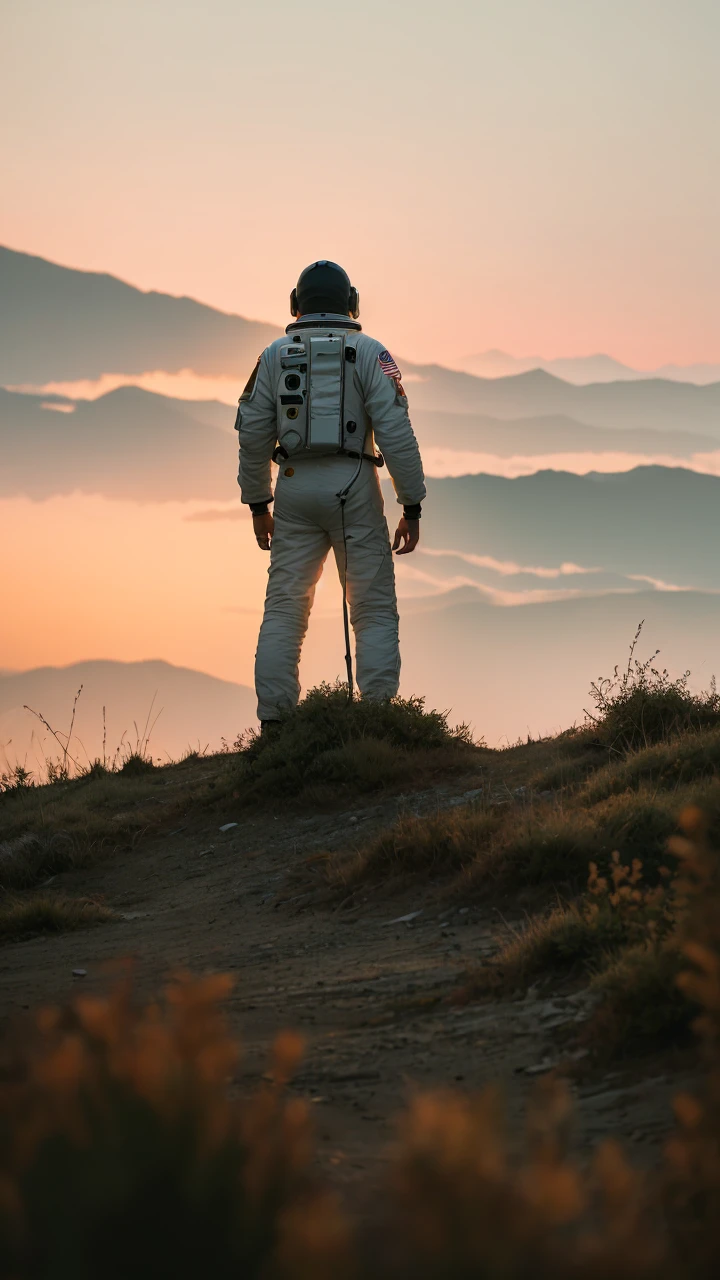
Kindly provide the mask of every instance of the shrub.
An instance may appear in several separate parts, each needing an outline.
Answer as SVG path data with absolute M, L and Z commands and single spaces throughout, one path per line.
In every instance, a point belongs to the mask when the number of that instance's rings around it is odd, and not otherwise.
M 653 665 L 659 650 L 643 663 L 634 656 L 644 623 L 641 621 L 632 644 L 626 669 L 620 674 L 617 666 L 611 678 L 600 678 L 591 684 L 590 695 L 595 706 L 595 714 L 588 712 L 588 717 L 599 740 L 613 752 L 626 752 L 667 740 L 682 732 L 720 725 L 720 698 L 713 683 L 706 693 L 692 694 L 688 688 L 689 670 L 673 681 L 667 672 Z
M 636 858 L 630 867 L 623 864 L 616 851 L 612 856 L 609 875 L 601 876 L 596 865 L 591 863 L 586 897 L 567 906 L 557 906 L 548 915 L 535 917 L 502 948 L 487 969 L 481 971 L 470 987 L 481 989 L 499 984 L 510 988 L 529 982 L 540 974 L 555 970 L 571 972 L 606 965 L 623 948 L 651 940 L 656 943 L 665 939 L 677 925 L 677 898 L 675 882 L 646 885 L 643 880 L 641 863 Z
M 19 1280 L 108 1280 L 244 1276 L 251 1280 L 464 1280 L 605 1280 L 710 1280 L 720 1263 L 720 904 L 717 858 L 707 844 L 699 816 L 689 813 L 675 845 L 688 898 L 684 961 L 666 945 L 633 948 L 610 980 L 625 1001 L 614 1034 L 621 1034 L 629 980 L 648 1030 L 666 1029 L 673 992 L 672 974 L 684 963 L 681 988 L 702 1012 L 696 1024 L 707 1053 L 709 1072 L 702 1094 L 676 1098 L 677 1125 L 656 1172 L 640 1173 L 611 1139 L 577 1161 L 569 1153 L 573 1104 L 558 1082 L 547 1079 L 530 1102 L 525 1137 L 506 1134 L 499 1099 L 493 1090 L 472 1098 L 449 1093 L 417 1094 L 402 1119 L 381 1182 L 352 1221 L 310 1175 L 313 1149 L 305 1105 L 284 1091 L 301 1049 L 295 1036 L 280 1037 L 268 1085 L 235 1102 L 227 1094 L 238 1060 L 219 1005 L 231 985 L 223 976 L 173 983 L 163 1004 L 137 1009 L 125 982 L 107 999 L 83 996 L 68 1011 L 44 1010 L 36 1018 L 33 1034 L 0 1074 L 0 1271 Z M 630 867 L 605 888 L 627 903 L 638 885 Z
M 83 996 L 65 1016 L 50 1010 L 38 1015 L 35 1040 L 20 1068 L 2 1082 L 2 1180 L 0 1186 L 0 1269 L 4 1275 L 82 1280 L 210 1276 L 214 1279 L 277 1276 L 291 1224 L 289 1209 L 304 1217 L 303 1231 L 312 1235 L 312 1222 L 330 1209 L 313 1188 L 307 1171 L 311 1150 L 305 1105 L 283 1098 L 283 1085 L 297 1062 L 299 1047 L 293 1035 L 277 1041 L 273 1071 L 277 1084 L 236 1105 L 227 1097 L 227 1081 L 238 1056 L 217 1003 L 230 986 L 224 977 L 173 983 L 162 1007 L 134 1008 L 127 986 L 121 986 L 108 1001 Z M 293 1260 L 302 1275 L 302 1233 L 295 1222 Z
M 469 767 L 476 753 L 468 727 L 449 728 L 446 713 L 425 710 L 423 698 L 375 700 L 359 699 L 349 702 L 345 685 L 322 685 L 310 691 L 295 711 L 288 715 L 268 734 L 251 734 L 241 746 L 239 761 L 241 797 L 246 800 L 295 795 L 307 788 L 330 786 L 335 794 L 357 789 L 374 790 L 410 778 L 421 769 Z

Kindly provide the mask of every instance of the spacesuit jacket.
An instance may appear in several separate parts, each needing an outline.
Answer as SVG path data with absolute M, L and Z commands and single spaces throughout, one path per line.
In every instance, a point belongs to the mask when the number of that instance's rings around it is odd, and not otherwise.
M 357 448 L 372 449 L 372 438 L 385 459 L 399 502 L 408 506 L 420 503 L 426 494 L 422 464 L 416 439 L 410 422 L 407 399 L 399 376 L 388 376 L 379 357 L 389 354 L 381 343 L 362 332 L 353 333 L 357 354 L 353 380 L 364 404 L 366 416 L 364 447 L 359 435 Z M 265 348 L 240 402 L 238 420 L 240 450 L 238 478 L 243 504 L 255 504 L 270 500 L 272 496 L 271 462 L 277 439 L 276 394 L 281 372 L 281 351 L 289 340 L 285 335 Z M 305 320 L 287 328 L 287 335 L 300 332 L 312 322 Z M 312 327 L 312 333 L 321 333 L 332 327 L 326 322 Z M 296 458 L 303 465 L 311 458 L 301 453 Z M 352 322 L 344 322 L 350 332 L 360 327 Z M 333 323 L 332 328 L 336 333 L 340 324 Z

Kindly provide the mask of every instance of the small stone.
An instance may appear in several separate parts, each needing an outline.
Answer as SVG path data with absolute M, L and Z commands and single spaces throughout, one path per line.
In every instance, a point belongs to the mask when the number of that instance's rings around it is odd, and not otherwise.
M 87 970 L 83 968 L 72 969 L 72 977 L 83 977 L 87 975 Z
M 219 828 L 220 832 L 223 833 L 240 825 L 236 822 L 231 822 L 223 825 Z
M 459 915 L 464 915 L 468 914 L 470 909 L 468 908 L 460 908 L 458 912 Z
M 545 1073 L 552 1069 L 554 1063 L 547 1059 L 539 1063 L 525 1068 L 525 1073 L 528 1075 L 535 1075 Z

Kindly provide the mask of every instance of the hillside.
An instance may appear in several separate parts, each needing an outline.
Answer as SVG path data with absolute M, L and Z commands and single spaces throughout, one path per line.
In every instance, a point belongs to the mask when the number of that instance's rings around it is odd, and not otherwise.
M 624 694 L 611 697 L 591 729 L 498 752 L 479 747 L 416 703 L 348 707 L 342 690 L 316 692 L 272 738 L 252 742 L 239 753 L 158 768 L 145 765 L 35 788 L 17 784 L 1 793 L 0 1016 L 14 1026 L 16 1051 L 41 1068 L 10 1076 L 5 1089 L 28 1086 L 7 1118 L 13 1133 L 35 1116 L 29 1168 L 44 1168 L 75 1120 L 65 1063 L 81 1061 L 94 1105 L 82 1111 L 82 1140 L 72 1145 L 74 1185 L 91 1177 L 95 1195 L 79 1202 L 101 1231 L 121 1200 L 123 1225 L 136 1222 L 136 1191 L 161 1169 L 182 1170 L 180 1201 L 211 1163 L 213 1195 L 247 1186 L 228 1163 L 238 1133 L 251 1169 L 271 1177 L 268 1214 L 290 1198 L 301 1259 L 343 1258 L 335 1274 L 346 1273 L 355 1243 L 386 1229 L 408 1263 L 401 1275 L 423 1275 L 415 1233 L 401 1230 L 409 1178 L 413 1213 L 434 1215 L 438 1254 L 475 1259 L 477 1208 L 507 1195 L 511 1208 L 490 1217 L 491 1238 L 526 1276 L 539 1239 L 553 1243 L 553 1276 L 560 1248 L 571 1249 L 568 1220 L 594 1231 L 596 1181 L 606 1164 L 623 1251 L 657 1244 L 658 1212 L 687 1250 L 687 1216 L 676 1227 L 666 1191 L 681 1156 L 693 1207 L 715 1186 L 717 1125 L 710 1090 L 701 1104 L 701 1063 L 713 1067 L 719 891 L 716 860 L 690 805 L 702 804 L 713 843 L 718 833 L 719 703 L 636 672 Z M 36 1215 L 56 1221 L 63 1179 L 34 1177 L 26 1185 Z M 562 1216 L 553 1197 L 530 1242 L 517 1229 L 545 1200 L 550 1176 L 560 1182 Z M 84 997 L 65 1018 L 34 1020 L 31 1009 L 72 999 L 72 987 Z M 566 1272 L 580 1280 L 606 1275 L 603 1230 L 589 1269 Z M 134 1001 L 125 980 L 111 993 L 119 956 L 133 956 Z M 690 1034 L 698 1004 L 706 1010 L 703 1057 Z M 237 1235 L 223 1220 L 214 1246 L 230 1258 Z M 320 1195 L 317 1225 L 307 1238 L 302 1228 L 312 1194 Z M 177 1224 L 158 1220 L 153 1200 L 153 1229 L 171 1242 Z M 710 1273 L 671 1267 L 647 1280 Z M 69 1195 L 65 1217 L 79 1222 L 78 1201 Z M 117 1149 L 122 1149 L 124 1180 L 118 1190 Z M 180 976 L 158 1000 L 169 971 Z M 241 1061 L 229 1037 L 243 1039 Z M 228 1106 L 243 1108 L 232 1125 Z

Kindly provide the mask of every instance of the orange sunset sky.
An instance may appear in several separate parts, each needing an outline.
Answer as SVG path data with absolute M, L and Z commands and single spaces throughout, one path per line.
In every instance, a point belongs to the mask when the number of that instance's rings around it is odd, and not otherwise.
M 408 359 L 451 362 L 488 347 L 548 356 L 605 350 L 638 367 L 719 359 L 720 10 L 715 0 L 388 0 L 349 5 L 317 0 L 204 0 L 1 0 L 0 103 L 4 125 L 1 242 L 74 266 L 110 271 L 140 286 L 189 294 L 227 310 L 280 323 L 286 321 L 287 294 L 300 268 L 318 255 L 345 263 L 362 292 L 364 323 Z

